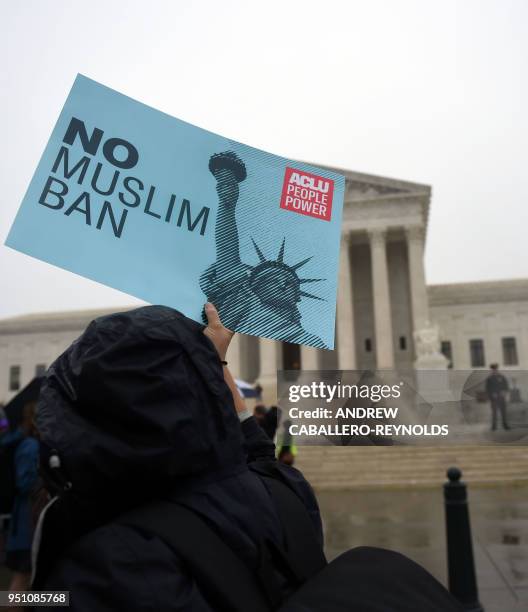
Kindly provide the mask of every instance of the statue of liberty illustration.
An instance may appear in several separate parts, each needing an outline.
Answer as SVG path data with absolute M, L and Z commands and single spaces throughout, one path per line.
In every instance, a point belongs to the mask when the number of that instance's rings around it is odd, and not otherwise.
M 311 256 L 290 266 L 285 262 L 286 246 L 284 238 L 275 259 L 261 250 L 255 240 L 251 238 L 258 260 L 254 265 L 242 262 L 240 257 L 239 238 L 235 212 L 239 194 L 239 184 L 245 180 L 247 175 L 245 164 L 234 152 L 229 151 L 212 155 L 209 162 L 209 169 L 217 181 L 216 188 L 219 200 L 219 206 L 215 227 L 216 261 L 201 274 L 199 283 L 208 300 L 216 305 L 226 327 L 240 332 L 277 338 L 289 342 L 327 348 L 321 339 L 303 329 L 298 304 L 304 298 L 325 301 L 317 296 L 302 290 L 302 285 L 326 280 L 315 278 L 300 278 L 297 271 L 311 260 Z

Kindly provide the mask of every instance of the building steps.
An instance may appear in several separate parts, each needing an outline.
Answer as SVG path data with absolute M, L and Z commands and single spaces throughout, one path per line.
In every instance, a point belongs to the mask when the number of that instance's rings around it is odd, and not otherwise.
M 528 482 L 528 446 L 493 446 L 404 447 L 375 447 L 303 446 L 299 447 L 295 465 L 316 489 L 350 489 L 357 488 L 396 487 L 408 485 L 437 486 L 446 481 L 446 469 L 455 465 L 463 471 L 463 480 L 471 484 L 486 484 Z

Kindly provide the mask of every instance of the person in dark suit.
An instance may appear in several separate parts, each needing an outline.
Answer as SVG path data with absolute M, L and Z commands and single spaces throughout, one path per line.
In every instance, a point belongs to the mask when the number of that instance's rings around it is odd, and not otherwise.
M 486 381 L 486 392 L 491 403 L 492 415 L 492 431 L 497 430 L 497 415 L 500 411 L 503 428 L 508 431 L 510 428 L 507 422 L 506 407 L 506 395 L 509 389 L 508 381 L 505 376 L 500 373 L 498 369 L 498 364 L 494 363 L 490 365 L 491 372 Z

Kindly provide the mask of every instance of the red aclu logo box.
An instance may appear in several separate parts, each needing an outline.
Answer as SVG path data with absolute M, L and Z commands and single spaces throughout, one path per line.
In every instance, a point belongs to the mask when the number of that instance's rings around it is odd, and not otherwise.
M 334 187 L 334 181 L 308 172 L 287 167 L 285 173 L 280 205 L 282 209 L 289 210 L 301 214 L 310 216 L 327 221 L 331 221 L 331 216 Z

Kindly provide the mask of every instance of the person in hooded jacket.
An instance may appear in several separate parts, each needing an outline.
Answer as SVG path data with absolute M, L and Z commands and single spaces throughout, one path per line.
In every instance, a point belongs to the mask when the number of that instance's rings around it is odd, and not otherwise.
M 283 612 L 404 612 L 462 612 L 462 608 L 426 570 L 398 553 L 367 547 L 353 548 L 328 565 L 323 555 L 321 519 L 313 490 L 298 470 L 276 461 L 274 445 L 247 410 L 227 366 L 226 353 L 233 334 L 223 326 L 214 305 L 206 304 L 207 328 L 168 307 L 152 306 L 99 318 L 49 368 L 38 403 L 37 422 L 41 444 L 41 474 L 51 498 L 40 514 L 34 538 L 32 590 L 68 591 L 70 610 L 91 612 L 122 611 L 249 612 L 279 610 Z M 165 500 L 166 515 L 153 514 L 157 522 L 171 525 L 182 509 L 201 520 L 191 545 L 199 564 L 190 564 L 189 550 L 172 546 L 151 521 L 149 529 L 142 522 L 161 497 Z M 216 564 L 222 545 L 233 555 L 234 563 Z M 250 594 L 244 602 L 226 603 L 233 590 Z M 204 543 L 209 536 L 221 544 L 213 550 Z M 173 525 L 184 540 L 187 525 Z M 260 580 L 253 591 L 246 589 L 258 574 Z M 229 585 L 219 600 L 223 580 Z M 289 490 L 284 505 L 284 487 Z M 207 581 L 214 575 L 214 587 Z
M 33 589 L 70 591 L 70 609 L 103 612 L 107 610 L 148 610 L 209 612 L 216 609 L 214 601 L 203 592 L 178 555 L 160 538 L 119 523 L 115 518 L 131 507 L 136 507 L 161 494 L 199 514 L 250 569 L 259 565 L 259 543 L 265 540 L 281 546 L 284 536 L 277 511 L 264 479 L 248 467 L 256 462 L 272 462 L 305 505 L 313 525 L 314 536 L 322 547 L 321 521 L 315 495 L 299 471 L 276 463 L 273 444 L 247 410 L 224 359 L 233 333 L 222 325 L 215 307 L 208 303 L 205 308 L 209 323 L 206 328 L 168 307 L 151 306 L 96 319 L 49 369 L 41 391 L 37 420 L 42 445 L 41 466 L 50 496 L 59 491 L 42 512 L 35 537 Z M 284 598 L 294 587 L 278 568 L 275 577 Z M 60 470 L 49 467 L 60 463 Z

